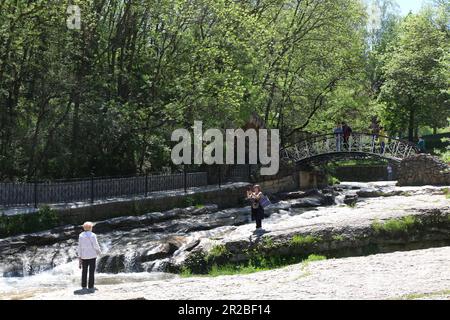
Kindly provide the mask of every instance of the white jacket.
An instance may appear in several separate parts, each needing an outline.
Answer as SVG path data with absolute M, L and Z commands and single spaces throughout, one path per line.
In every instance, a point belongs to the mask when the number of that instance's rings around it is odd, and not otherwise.
M 93 232 L 87 231 L 80 233 L 79 238 L 78 252 L 79 258 L 80 258 L 84 260 L 97 258 L 97 256 L 101 254 L 101 250 L 97 240 L 97 237 Z

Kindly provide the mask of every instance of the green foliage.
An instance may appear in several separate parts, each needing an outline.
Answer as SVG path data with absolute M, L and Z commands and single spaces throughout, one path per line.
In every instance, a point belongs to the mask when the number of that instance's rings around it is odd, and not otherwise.
M 345 237 L 341 235 L 333 235 L 332 240 L 333 238 L 333 241 L 341 242 L 345 240 Z
M 386 165 L 387 161 L 386 160 L 372 159 L 365 159 L 361 160 L 345 160 L 333 163 L 329 166 L 338 167 L 343 167 L 362 166 L 373 166 Z
M 322 261 L 328 259 L 324 256 L 311 254 L 307 258 L 295 257 L 289 257 L 291 258 L 275 256 L 268 257 L 262 256 L 255 257 L 247 263 L 243 264 L 230 264 L 230 263 L 222 265 L 213 264 L 209 270 L 206 276 L 213 277 L 242 274 L 248 274 L 265 271 L 281 268 L 290 265 L 301 262 L 304 265 L 317 261 Z M 184 268 L 180 275 L 182 277 L 191 277 L 196 275 L 190 271 L 191 270 Z
M 449 198 L 450 200 L 450 189 L 449 188 L 445 188 L 444 190 L 444 194 L 448 200 Z
M 262 246 L 267 249 L 271 249 L 276 247 L 275 243 L 273 239 L 269 237 L 264 237 L 262 242 Z
M 215 246 L 211 248 L 211 249 L 206 256 L 205 260 L 208 263 L 219 261 L 226 259 L 227 259 L 230 253 L 226 247 L 225 245 L 215 245 Z
M 337 185 L 338 185 L 342 182 L 339 179 L 333 176 L 328 176 L 328 184 L 332 186 Z
M 0 216 L 0 237 L 6 237 L 24 233 L 29 233 L 47 230 L 51 229 L 60 225 L 60 219 L 58 215 L 55 211 L 46 206 L 40 208 L 38 212 L 29 214 L 8 216 L 4 215 Z
M 391 234 L 402 233 L 406 233 L 419 223 L 420 223 L 415 216 L 407 216 L 402 218 L 396 219 L 392 219 L 385 221 L 387 222 L 381 223 L 378 219 L 372 223 L 372 229 L 377 233 L 381 233 L 383 232 Z
M 435 148 L 434 152 L 435 154 L 440 157 L 442 161 L 446 163 L 450 163 L 450 138 L 442 138 L 441 140 L 442 146 L 446 146 L 441 149 L 436 150 Z
M 449 164 L 450 162 L 450 150 L 446 150 L 448 151 L 440 152 L 437 153 L 439 157 L 440 157 L 442 161 Z
M 418 14 L 411 14 L 401 21 L 394 38 L 390 42 L 387 49 L 382 54 L 382 72 L 384 80 L 379 97 L 380 106 L 382 110 L 382 117 L 391 132 L 404 132 L 408 130 L 408 138 L 413 141 L 420 126 L 429 126 L 435 128 L 443 127 L 448 125 L 447 119 L 450 115 L 448 83 L 449 79 L 448 65 L 449 57 L 448 25 L 437 26 L 434 20 L 435 12 L 423 11 Z
M 195 205 L 196 203 L 195 199 L 192 197 L 184 197 L 183 202 L 183 206 L 186 207 L 191 207 Z
M 308 263 L 318 261 L 322 261 L 327 260 L 327 257 L 326 256 L 311 254 L 313 255 L 308 256 L 308 257 L 304 262 Z
M 322 241 L 322 239 L 318 237 L 312 236 L 311 235 L 305 236 L 299 235 L 295 235 L 291 240 L 291 245 L 294 246 L 302 246 L 314 244 L 318 242 Z
M 356 117 L 365 112 L 367 96 L 359 93 L 364 89 L 364 57 L 365 11 L 359 0 L 289 1 L 225 1 L 221 0 L 185 1 L 172 0 L 106 1 L 76 0 L 82 11 L 82 31 L 70 30 L 65 25 L 67 1 L 37 1 L 2 1 L 0 17 L 0 137 L 0 179 L 64 178 L 88 176 L 93 169 L 97 175 L 133 174 L 173 167 L 170 160 L 171 134 L 174 129 L 191 127 L 194 120 L 203 120 L 205 128 L 237 128 L 243 126 L 254 112 L 263 118 L 269 128 L 280 128 L 284 135 L 299 131 L 320 131 L 331 127 L 336 117 L 327 117 L 345 107 L 338 117 L 343 118 L 351 108 L 357 108 Z
M 193 274 L 191 270 L 192 269 L 186 268 L 188 267 L 183 267 L 180 273 L 180 276 L 183 278 L 188 278 L 193 276 Z
M 426 299 L 427 300 L 431 300 L 437 297 L 442 296 L 449 296 L 450 294 L 450 290 L 441 290 L 443 291 L 438 291 L 430 293 L 416 294 L 410 294 L 391 300 L 422 300 Z
M 401 19 L 392 13 L 392 0 L 377 1 L 382 13 L 381 29 L 368 31 L 366 7 L 358 0 L 288 1 L 230 1 L 218 0 L 184 1 L 175 0 L 107 1 L 76 0 L 82 11 L 82 31 L 70 30 L 65 25 L 67 1 L 2 1 L 0 7 L 0 162 L 0 179 L 68 178 L 89 176 L 93 169 L 97 175 L 122 175 L 176 169 L 170 160 L 171 134 L 174 129 L 191 127 L 194 120 L 202 120 L 207 128 L 236 128 L 244 126 L 251 114 L 256 113 L 266 122 L 267 127 L 280 129 L 284 142 L 288 143 L 305 133 L 331 133 L 336 122 L 348 121 L 356 131 L 367 131 L 371 116 L 378 114 L 393 135 L 422 125 L 436 129 L 443 126 L 449 116 L 448 100 L 449 90 L 448 9 L 443 6 Z
M 205 206 L 203 203 L 203 198 L 200 194 L 196 194 L 192 196 L 187 196 L 183 198 L 182 203 L 183 206 L 186 207 L 193 207 L 193 206 L 199 209 L 203 208 Z

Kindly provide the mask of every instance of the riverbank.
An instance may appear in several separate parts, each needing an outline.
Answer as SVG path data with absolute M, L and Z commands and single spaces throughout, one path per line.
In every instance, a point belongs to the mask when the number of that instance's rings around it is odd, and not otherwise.
M 305 192 L 282 193 L 277 195 L 278 200 L 266 213 L 267 217 L 263 224 L 266 232 L 261 235 L 254 233 L 254 224 L 249 221 L 249 207 L 240 207 L 222 210 L 216 204 L 150 213 L 137 217 L 123 217 L 97 222 L 95 231 L 98 235 L 103 254 L 98 261 L 97 284 L 100 296 L 72 296 L 79 283 L 80 273 L 77 264 L 76 237 L 79 232 L 75 226 L 4 239 L 0 243 L 0 299 L 51 298 L 51 294 L 61 291 L 61 297 L 80 299 L 87 298 L 109 299 L 109 295 L 122 299 L 139 298 L 147 292 L 145 287 L 156 283 L 164 289 L 153 298 L 161 299 L 170 298 L 189 299 L 190 285 L 196 290 L 198 280 L 213 290 L 218 284 L 228 288 L 229 279 L 236 279 L 237 286 L 239 281 L 263 282 L 270 277 L 281 278 L 277 273 L 293 267 L 300 278 L 309 276 L 311 272 L 299 273 L 305 265 L 301 260 L 312 254 L 326 256 L 324 270 L 317 283 L 312 282 L 309 287 L 323 286 L 322 281 L 334 282 L 325 273 L 326 269 L 337 269 L 346 256 L 356 258 L 353 272 L 350 264 L 346 270 L 353 273 L 354 281 L 360 281 L 359 262 L 364 270 L 365 260 L 376 256 L 384 266 L 378 273 L 389 272 L 389 263 L 396 270 L 395 259 L 386 254 L 395 254 L 411 267 L 411 281 L 415 282 L 414 267 L 418 271 L 417 278 L 422 280 L 421 265 L 428 260 L 437 262 L 430 265 L 430 270 L 440 263 L 446 265 L 446 269 L 434 268 L 441 283 L 448 280 L 450 255 L 441 249 L 431 249 L 450 247 L 450 202 L 446 196 L 444 187 L 396 187 L 394 183 L 382 182 L 378 183 L 346 183 L 330 188 Z M 186 267 L 201 266 L 227 268 L 229 263 L 245 265 L 249 259 L 265 262 L 280 256 L 299 259 L 288 260 L 289 267 L 282 269 L 283 261 L 250 271 L 272 269 L 246 276 L 239 274 L 225 278 L 224 283 L 216 283 L 214 278 L 195 276 L 196 270 L 186 270 Z M 447 287 L 435 287 L 424 284 L 420 292 L 405 290 L 382 298 L 421 297 L 428 294 L 446 293 Z M 256 289 L 248 298 L 263 298 L 268 287 L 254 287 L 250 284 L 241 284 L 248 290 Z M 326 287 L 328 298 L 333 298 L 334 288 Z M 366 296 L 367 292 L 355 293 L 355 298 Z M 323 298 L 319 293 L 313 291 L 312 298 Z M 193 260 L 199 253 L 203 253 L 203 260 Z M 176 274 L 181 271 L 190 278 L 183 278 Z M 184 287 L 185 293 L 176 291 L 178 287 Z M 171 295 L 165 297 L 165 291 L 174 291 Z M 281 294 L 280 299 L 292 299 Z M 279 290 L 289 289 L 287 284 Z M 372 279 L 366 279 L 371 287 Z M 134 287 L 142 287 L 134 293 Z M 300 294 L 300 299 L 309 297 Z M 351 277 L 345 281 L 352 283 Z
M 63 290 L 56 290 L 46 293 L 31 294 L 28 299 L 82 300 L 87 299 L 121 300 L 142 298 L 151 300 L 166 299 L 200 299 L 204 300 L 227 299 L 243 300 L 252 299 L 272 299 L 277 300 L 292 299 L 296 300 L 309 299 L 450 299 L 450 247 L 405 252 L 399 252 L 362 257 L 356 257 L 299 264 L 280 269 L 247 275 L 212 277 L 175 278 L 157 281 L 148 281 L 110 285 L 98 285 L 98 291 L 92 295 L 77 296 L 72 293 L 77 289 L 75 285 Z

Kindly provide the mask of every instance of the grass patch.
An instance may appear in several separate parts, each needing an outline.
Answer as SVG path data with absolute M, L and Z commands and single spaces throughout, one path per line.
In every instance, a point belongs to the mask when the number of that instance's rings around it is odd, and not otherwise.
M 189 207 L 203 208 L 204 206 L 203 201 L 204 203 L 204 200 L 201 195 L 198 194 L 194 194 L 196 195 L 184 197 L 182 201 L 182 206 L 186 208 Z
M 396 219 L 390 219 L 383 223 L 376 219 L 372 224 L 372 229 L 377 233 L 385 232 L 388 233 L 405 233 L 412 229 L 416 225 L 420 222 L 413 216 L 407 216 L 402 218 Z
M 450 189 L 449 188 L 445 188 L 443 191 L 445 196 L 446 196 L 447 199 L 450 199 Z
M 321 261 L 327 260 L 327 257 L 325 256 L 312 254 L 312 255 L 309 256 L 304 262 L 304 263 L 308 263 L 312 262 Z
M 333 241 L 341 242 L 345 240 L 344 236 L 340 235 L 333 235 L 332 238 Z
M 318 237 L 315 237 L 310 235 L 306 236 L 296 235 L 291 239 L 291 245 L 294 246 L 301 246 L 314 244 L 320 242 L 322 239 Z
M 333 166 L 338 167 L 344 167 L 363 166 L 376 166 L 387 165 L 388 162 L 386 160 L 372 159 L 363 159 L 361 160 L 346 160 L 337 162 L 332 164 Z
M 263 247 L 267 249 L 271 249 L 276 247 L 276 246 L 273 239 L 269 237 L 264 237 L 262 243 Z
M 427 299 L 432 299 L 433 297 L 444 296 L 450 295 L 450 290 L 442 290 L 444 291 L 432 292 L 434 293 L 416 294 L 409 294 L 398 298 L 392 299 L 395 300 L 408 300 Z
M 214 264 L 209 270 L 207 274 L 199 275 L 195 275 L 192 271 L 185 267 L 180 274 L 181 277 L 185 278 L 197 276 L 198 277 L 216 277 L 221 276 L 242 275 L 278 269 L 290 265 L 298 263 L 302 263 L 302 269 L 308 266 L 309 263 L 317 261 L 322 261 L 328 259 L 324 256 L 311 254 L 308 258 L 292 257 L 287 258 L 277 257 L 264 257 L 260 256 L 257 260 L 255 257 L 245 264 L 230 264 L 220 265 Z
M 193 276 L 193 275 L 192 271 L 188 268 L 187 267 L 183 267 L 180 273 L 180 277 L 184 278 L 188 278 Z
M 206 256 L 205 260 L 208 262 L 212 262 L 212 263 L 218 260 L 219 259 L 227 259 L 229 255 L 229 252 L 225 245 L 216 245 L 210 250 Z

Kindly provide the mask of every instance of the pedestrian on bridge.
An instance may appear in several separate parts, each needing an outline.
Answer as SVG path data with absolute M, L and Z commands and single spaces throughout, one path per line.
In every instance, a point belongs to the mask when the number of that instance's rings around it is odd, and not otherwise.
M 380 134 L 381 128 L 378 120 L 375 116 L 372 120 L 372 122 L 369 128 L 371 130 L 372 138 L 372 153 L 375 153 L 376 151 L 376 142 L 378 139 Z
M 419 147 L 419 152 L 423 154 L 426 153 L 426 145 L 425 141 L 423 137 L 419 137 L 419 141 L 417 145 L 418 149 Z
M 346 151 L 350 151 L 349 148 L 349 140 L 351 136 L 353 131 L 351 127 L 346 124 L 348 123 L 343 122 L 342 125 L 343 133 L 344 147 Z
M 336 143 L 336 152 L 341 152 L 342 143 L 343 139 L 343 131 L 342 124 L 338 123 L 336 128 L 334 130 L 335 137 Z
M 386 145 L 386 132 L 385 132 L 383 127 L 381 127 L 380 130 L 379 134 L 378 139 L 380 146 L 380 154 L 384 154 L 385 153 Z

